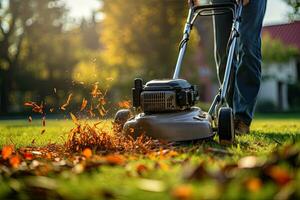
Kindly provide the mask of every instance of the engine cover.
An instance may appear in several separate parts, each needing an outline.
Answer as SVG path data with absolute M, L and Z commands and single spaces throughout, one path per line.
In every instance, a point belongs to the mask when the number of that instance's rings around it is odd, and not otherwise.
M 195 103 L 198 99 L 198 92 L 196 86 L 193 86 L 186 81 L 182 79 L 162 80 L 154 80 L 150 81 L 144 85 L 143 84 L 141 79 L 135 79 L 135 86 L 133 89 L 133 106 L 137 108 L 141 108 L 145 113 L 150 113 L 165 112 L 185 110 L 191 108 Z

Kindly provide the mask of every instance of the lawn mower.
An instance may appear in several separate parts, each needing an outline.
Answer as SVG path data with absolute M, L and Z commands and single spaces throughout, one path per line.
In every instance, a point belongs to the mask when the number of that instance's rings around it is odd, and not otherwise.
M 136 138 L 143 134 L 152 138 L 168 141 L 178 142 L 199 140 L 211 138 L 217 134 L 220 141 L 232 142 L 235 136 L 234 131 L 233 112 L 226 101 L 229 89 L 233 83 L 230 78 L 233 71 L 233 61 L 238 35 L 239 37 L 239 27 L 241 19 L 242 3 L 224 3 L 220 4 L 196 5 L 190 0 L 189 7 L 189 11 L 183 34 L 183 38 L 179 46 L 180 48 L 176 66 L 172 79 L 158 80 L 152 80 L 144 84 L 142 79 L 138 78 L 134 80 L 134 86 L 132 89 L 132 98 L 133 109 L 122 109 L 117 112 L 114 119 L 114 124 L 118 131 Z M 203 16 L 222 15 L 228 13 L 232 13 L 233 17 L 232 29 L 228 43 L 227 58 L 226 68 L 224 78 L 208 112 L 204 112 L 198 107 L 193 106 L 199 99 L 199 93 L 196 85 L 192 85 L 187 81 L 179 78 L 180 71 L 190 35 L 193 25 L 198 16 Z

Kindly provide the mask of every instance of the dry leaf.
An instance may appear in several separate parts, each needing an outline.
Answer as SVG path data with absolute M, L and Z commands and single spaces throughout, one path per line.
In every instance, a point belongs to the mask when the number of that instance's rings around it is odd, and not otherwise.
M 250 179 L 246 181 L 246 186 L 248 190 L 252 192 L 256 192 L 260 190 L 263 184 L 261 180 L 258 178 L 250 178 Z
M 89 148 L 85 148 L 82 153 L 82 155 L 86 157 L 86 158 L 90 158 L 92 155 L 92 150 Z
M 125 160 L 123 156 L 119 155 L 109 155 L 105 157 L 106 160 L 109 164 L 114 165 L 123 165 L 125 162 Z
M 129 109 L 131 106 L 131 101 L 129 100 L 127 101 L 123 101 L 118 103 L 118 106 L 121 108 Z
M 9 161 L 10 165 L 14 168 L 15 168 L 19 167 L 20 163 L 20 157 L 17 155 L 13 156 L 12 156 Z
M 65 103 L 61 106 L 61 110 L 66 110 L 66 107 L 69 105 L 72 98 L 72 94 L 73 95 L 71 92 L 68 96 L 68 98 L 66 102 L 67 103 Z
M 100 83 L 96 82 L 94 85 L 94 86 L 91 93 L 92 97 L 95 98 L 100 95 L 101 95 L 101 93 L 98 87 L 99 87 L 98 84 Z
M 25 101 L 24 106 L 27 106 L 32 107 L 32 111 L 35 112 L 39 113 L 43 113 L 43 107 L 44 107 L 42 102 L 41 105 L 37 105 L 37 103 L 33 102 L 26 102 Z
M 186 185 L 183 185 L 175 187 L 173 191 L 172 192 L 172 196 L 176 199 L 182 200 L 191 199 L 193 194 L 193 191 L 191 186 Z
M 77 125 L 79 124 L 79 122 L 75 115 L 72 113 L 70 113 L 71 118 L 73 122 Z
M 148 167 L 143 164 L 139 164 L 136 168 L 136 172 L 140 175 L 141 175 L 146 172 L 148 171 Z
M 80 111 L 82 111 L 86 108 L 88 101 L 84 98 L 83 98 L 81 107 Z
M 282 185 L 284 185 L 288 183 L 292 180 L 292 178 L 287 170 L 281 167 L 277 166 L 273 166 L 269 168 L 267 172 L 271 178 L 272 177 L 275 180 L 277 184 Z
M 44 115 L 42 118 L 42 126 L 45 127 L 46 125 L 46 117 Z
M 30 152 L 25 152 L 23 155 L 26 160 L 33 160 L 33 154 Z
M 2 149 L 2 153 L 1 151 L 2 157 L 4 160 L 5 160 L 9 158 L 12 154 L 14 150 L 14 149 L 13 145 L 6 145 L 8 146 L 4 146 Z
M 104 108 L 103 106 L 97 110 L 99 110 L 99 113 L 101 117 L 105 116 L 107 112 Z

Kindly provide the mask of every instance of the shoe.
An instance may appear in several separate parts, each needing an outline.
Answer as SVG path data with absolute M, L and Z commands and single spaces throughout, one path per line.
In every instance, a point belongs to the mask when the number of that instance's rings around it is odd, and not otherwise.
M 245 123 L 245 122 L 240 119 L 235 119 L 234 122 L 235 133 L 236 135 L 249 134 L 250 132 L 250 126 Z

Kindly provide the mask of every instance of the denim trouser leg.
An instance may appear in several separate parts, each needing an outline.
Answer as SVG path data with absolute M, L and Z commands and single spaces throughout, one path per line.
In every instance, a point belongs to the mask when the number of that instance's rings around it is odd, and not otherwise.
M 249 4 L 243 7 L 242 17 L 242 21 L 240 25 L 240 35 L 237 50 L 237 59 L 234 60 L 235 67 L 234 78 L 232 79 L 234 83 L 234 91 L 230 91 L 227 99 L 229 104 L 233 107 L 235 117 L 240 119 L 250 125 L 253 117 L 256 101 L 260 86 L 261 78 L 261 34 L 262 24 L 266 8 L 266 0 L 250 0 Z M 218 68 L 220 80 L 223 80 L 224 73 L 226 65 L 226 51 L 227 43 L 232 23 L 232 15 L 227 15 L 225 16 L 218 16 L 214 17 L 215 39 L 215 47 L 216 61 Z M 220 2 L 228 2 L 228 0 L 214 0 L 215 3 Z

